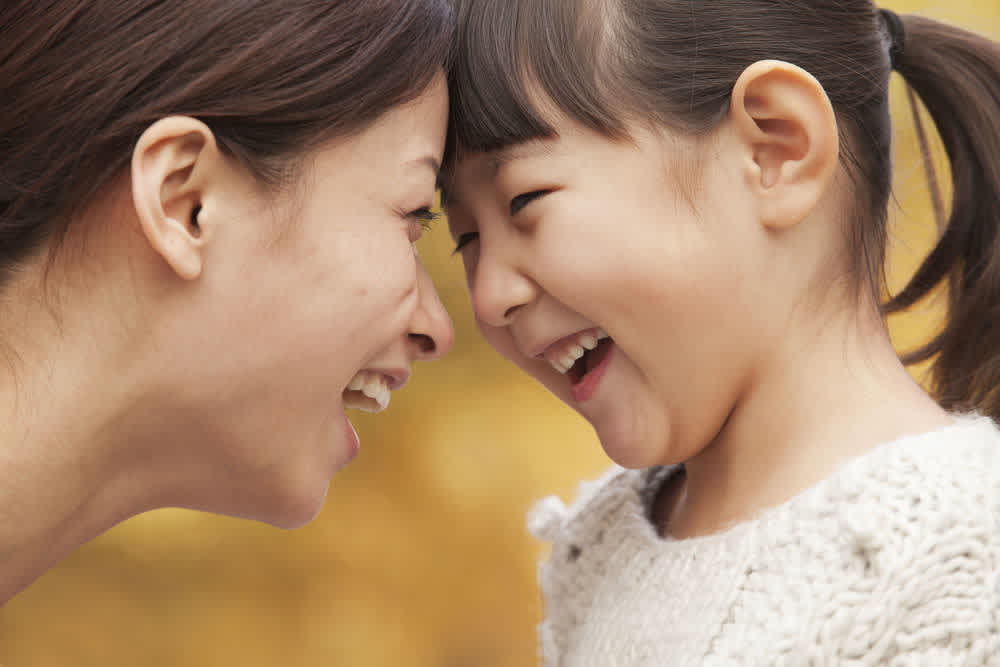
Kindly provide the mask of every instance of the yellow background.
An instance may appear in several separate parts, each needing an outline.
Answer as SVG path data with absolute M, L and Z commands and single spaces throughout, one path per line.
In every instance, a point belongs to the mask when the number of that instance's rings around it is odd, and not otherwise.
M 497 356 L 480 339 L 473 324 L 459 261 L 450 256 L 450 241 L 443 223 L 420 247 L 456 325 L 457 344 L 444 362 L 419 366 L 409 387 L 395 396 L 387 414 L 355 418 L 363 441 L 360 459 L 334 480 L 325 509 L 309 527 L 289 533 L 254 523 L 178 510 L 157 511 L 131 520 L 77 551 L 0 611 L 0 666 L 9 667 L 144 665 L 272 667 L 326 665 L 424 667 L 518 667 L 535 664 L 535 627 L 541 612 L 534 574 L 543 548 L 524 532 L 524 514 L 535 500 L 551 492 L 570 498 L 577 480 L 595 475 L 608 464 L 588 425 Z M 898 146 L 896 233 L 890 270 L 893 286 L 910 274 L 934 238 L 934 224 L 905 95 L 897 80 L 894 84 Z M 898 11 L 915 11 L 970 26 L 1000 39 L 1000 0 L 954 0 L 938 3 L 899 0 L 887 4 Z M 933 313 L 926 309 L 891 322 L 896 340 L 906 347 L 926 336 Z

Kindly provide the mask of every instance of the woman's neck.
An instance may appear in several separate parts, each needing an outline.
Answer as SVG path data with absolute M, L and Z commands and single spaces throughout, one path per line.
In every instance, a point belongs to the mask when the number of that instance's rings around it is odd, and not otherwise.
M 41 298 L 28 298 L 32 291 L 19 285 L 17 303 L 8 295 L 3 306 L 4 322 L 18 322 L 16 330 L 3 332 L 4 373 L 0 378 L 0 605 L 74 549 L 133 513 L 142 497 L 126 462 L 142 454 L 129 455 L 127 431 L 122 428 L 135 397 L 133 363 L 114 344 L 111 332 L 103 327 L 96 300 L 89 301 L 89 312 L 76 314 L 61 308 L 58 319 Z
M 676 499 L 663 515 L 669 524 L 665 532 L 679 538 L 710 534 L 784 502 L 830 475 L 839 465 L 875 447 L 905 435 L 931 431 L 951 423 L 951 418 L 919 387 L 899 361 L 879 319 L 873 315 L 865 320 L 847 316 L 839 324 L 827 320 L 822 328 L 804 326 L 787 331 L 775 356 L 762 367 L 713 442 L 687 463 L 681 487 L 673 490 Z

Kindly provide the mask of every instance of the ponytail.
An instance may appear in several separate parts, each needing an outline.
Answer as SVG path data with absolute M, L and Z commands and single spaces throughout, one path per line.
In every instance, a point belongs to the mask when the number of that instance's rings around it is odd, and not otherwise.
M 977 411 L 1000 420 L 1000 43 L 961 29 L 923 17 L 910 15 L 902 17 L 906 46 L 893 63 L 896 70 L 918 94 L 936 124 L 950 161 L 954 193 L 951 211 L 938 243 L 903 290 L 884 306 L 887 314 L 904 310 L 931 293 L 939 285 L 947 279 L 949 297 L 947 325 L 929 343 L 903 357 L 907 364 L 933 359 L 930 388 L 945 409 L 960 411 Z

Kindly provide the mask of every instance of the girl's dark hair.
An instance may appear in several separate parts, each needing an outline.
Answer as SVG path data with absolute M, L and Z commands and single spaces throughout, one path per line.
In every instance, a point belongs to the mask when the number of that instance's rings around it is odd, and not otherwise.
M 0 10 L 0 280 L 47 239 L 60 232 L 93 195 L 128 165 L 133 147 L 145 128 L 160 118 L 177 114 L 199 118 L 211 128 L 222 150 L 241 160 L 263 183 L 277 185 L 300 154 L 326 140 L 359 131 L 392 107 L 417 97 L 450 60 L 455 18 L 448 0 L 92 0 L 4 0 Z
M 896 43 L 890 65 L 891 27 L 870 0 L 718 0 L 696 3 L 686 0 L 456 0 L 459 26 L 455 64 L 450 76 L 452 114 L 447 155 L 450 166 L 462 153 L 489 151 L 534 139 L 552 137 L 556 133 L 537 103 L 544 100 L 573 120 L 612 139 L 626 138 L 625 117 L 648 119 L 693 136 L 709 134 L 725 116 L 734 85 L 745 68 L 758 60 L 775 59 L 796 64 L 817 78 L 832 101 L 841 131 L 841 154 L 853 183 L 854 206 L 844 219 L 851 283 L 879 297 L 883 292 L 888 210 L 891 187 L 891 128 L 888 85 L 892 64 L 920 96 L 938 127 L 950 159 L 954 188 L 952 211 L 939 243 L 907 286 L 883 307 L 885 314 L 908 308 L 947 280 L 950 285 L 950 317 L 946 326 L 930 343 L 904 358 L 907 363 L 934 358 L 931 379 L 937 399 L 949 410 L 976 410 L 1000 418 L 1000 65 L 1000 43 L 943 23 L 912 15 L 901 17 L 904 44 Z

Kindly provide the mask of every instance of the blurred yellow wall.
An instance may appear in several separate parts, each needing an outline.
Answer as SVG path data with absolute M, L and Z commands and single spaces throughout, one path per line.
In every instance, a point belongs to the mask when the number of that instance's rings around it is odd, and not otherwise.
M 599 473 L 608 463 L 588 426 L 484 346 L 473 326 L 459 261 L 450 256 L 450 241 L 443 225 L 422 243 L 421 253 L 434 275 L 457 328 L 457 344 L 445 362 L 422 366 L 385 415 L 356 418 L 363 444 L 361 457 L 334 481 L 325 509 L 309 527 L 288 533 L 253 523 L 177 510 L 158 511 L 129 521 L 72 555 L 0 611 L 0 664 L 4 667 L 215 666 L 266 667 L 327 665 L 421 667 L 519 667 L 535 664 L 535 627 L 541 613 L 534 572 L 543 550 L 524 531 L 524 514 L 533 501 L 550 492 L 570 497 L 576 481 Z M 890 274 L 894 287 L 911 272 L 933 241 L 934 227 L 908 105 L 897 80 L 893 98 L 897 111 L 898 156 L 896 229 Z M 1000 39 L 1000 0 L 954 0 L 937 3 L 899 0 L 887 4 L 898 11 L 916 11 L 976 28 Z M 912 346 L 934 326 L 933 308 L 891 322 L 897 343 Z

